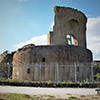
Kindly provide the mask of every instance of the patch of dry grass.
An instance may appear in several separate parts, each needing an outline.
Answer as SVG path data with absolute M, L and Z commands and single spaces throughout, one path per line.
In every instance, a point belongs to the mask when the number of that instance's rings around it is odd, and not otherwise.
M 68 98 L 62 98 L 59 96 L 57 97 L 49 95 L 34 95 L 32 96 L 24 94 L 12 94 L 10 93 L 6 94 L 0 93 L 0 100 L 100 100 L 100 95 L 82 95 L 78 97 L 74 96 L 71 94 L 67 94 L 68 96 Z
M 100 100 L 100 95 L 81 95 L 80 98 L 80 100 Z

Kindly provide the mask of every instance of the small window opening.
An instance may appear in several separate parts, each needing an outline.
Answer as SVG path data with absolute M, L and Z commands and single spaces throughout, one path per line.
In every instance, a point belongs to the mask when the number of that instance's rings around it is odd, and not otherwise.
M 42 62 L 45 62 L 45 58 L 42 58 Z
M 30 74 L 30 68 L 27 69 L 27 74 Z
M 77 72 L 79 72 L 79 67 L 77 67 Z

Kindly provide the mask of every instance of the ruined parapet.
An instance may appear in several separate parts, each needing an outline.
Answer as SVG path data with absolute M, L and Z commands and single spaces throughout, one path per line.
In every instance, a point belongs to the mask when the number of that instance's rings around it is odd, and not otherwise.
M 86 17 L 82 12 L 72 8 L 68 7 L 62 7 L 56 6 L 54 9 L 55 13 L 55 17 L 54 22 L 53 30 L 52 34 L 51 31 L 48 35 L 48 40 L 49 40 L 48 44 L 51 45 L 75 45 L 86 48 L 86 25 L 87 19 Z
M 14 54 L 13 63 L 13 79 L 15 79 L 22 80 L 22 79 L 26 80 L 41 81 L 50 81 L 48 80 L 55 81 L 67 81 L 68 79 L 71 80 L 71 76 L 73 78 L 72 81 L 75 81 L 75 72 L 74 72 L 76 67 L 78 66 L 79 73 L 77 77 L 80 77 L 76 80 L 84 80 L 90 73 L 91 75 L 91 68 L 92 56 L 92 52 L 89 50 L 78 46 L 74 46 L 56 45 L 51 45 L 41 46 L 37 46 L 30 44 L 29 44 L 17 50 L 18 51 Z M 83 71 L 81 70 L 85 70 L 85 72 Z M 84 76 L 84 77 L 82 76 L 83 74 Z M 59 77 L 59 78 L 56 77 L 60 76 Z
M 13 63 L 13 79 L 24 80 L 43 81 L 63 82 L 68 81 L 82 81 L 88 79 L 90 82 L 92 79 L 92 68 L 91 63 L 93 59 L 92 56 L 92 52 L 88 49 L 86 47 L 86 25 L 87 19 L 85 15 L 81 12 L 71 8 L 67 7 L 55 7 L 55 19 L 54 24 L 53 31 L 49 32 L 48 35 L 48 42 L 50 45 L 35 46 L 34 44 L 30 44 L 22 47 L 23 48 L 18 49 L 16 53 L 14 54 Z
M 59 63 L 63 63 L 63 64 L 67 62 L 92 62 L 92 52 L 90 50 L 80 47 L 73 46 L 57 45 L 53 46 L 55 45 L 38 46 L 30 46 L 30 43 L 28 47 L 28 45 L 23 47 L 20 49 L 18 49 L 14 56 L 14 60 L 13 63 L 16 64 L 14 63 L 19 64 L 24 62 L 27 63 L 39 63 L 44 61 L 42 60 L 45 59 L 44 63 L 45 62 L 46 63 L 53 63 L 57 62 Z

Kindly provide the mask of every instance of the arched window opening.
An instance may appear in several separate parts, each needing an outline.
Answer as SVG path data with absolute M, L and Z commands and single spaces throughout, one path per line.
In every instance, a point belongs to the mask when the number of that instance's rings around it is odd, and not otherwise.
M 66 36 L 67 42 L 67 44 L 70 45 L 78 45 L 78 40 L 76 39 L 74 35 L 69 34 Z
M 79 24 L 78 20 L 74 19 L 70 19 L 72 20 L 69 20 L 68 24 L 69 22 L 69 28 L 72 30 L 76 30 L 79 25 Z

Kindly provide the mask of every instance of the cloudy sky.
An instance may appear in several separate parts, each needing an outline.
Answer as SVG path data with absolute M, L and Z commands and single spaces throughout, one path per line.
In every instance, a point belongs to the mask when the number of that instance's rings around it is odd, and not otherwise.
M 63 6 L 70 7 L 77 9 L 85 13 L 88 18 L 87 29 L 87 47 L 93 51 L 93 57 L 95 60 L 99 59 L 100 61 L 100 0 L 0 0 L 0 53 L 1 53 L 6 50 L 12 51 L 16 50 L 26 44 L 33 43 L 36 45 L 46 45 L 47 43 L 47 33 L 50 31 L 52 31 L 52 24 L 54 20 L 54 7 L 55 5 L 59 6 Z

